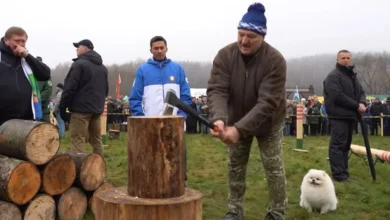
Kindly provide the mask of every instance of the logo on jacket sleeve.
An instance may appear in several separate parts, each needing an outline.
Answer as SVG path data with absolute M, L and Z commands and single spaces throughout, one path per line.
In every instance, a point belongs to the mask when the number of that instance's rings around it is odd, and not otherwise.
M 188 84 L 189 82 L 189 81 L 187 77 L 185 79 Z
M 174 82 L 175 79 L 174 76 L 170 76 L 169 80 L 171 81 L 169 82 Z

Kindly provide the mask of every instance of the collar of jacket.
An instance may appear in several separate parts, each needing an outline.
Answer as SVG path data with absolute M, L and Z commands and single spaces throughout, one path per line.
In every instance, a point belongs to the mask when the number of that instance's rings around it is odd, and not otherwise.
M 251 64 L 253 60 L 255 60 L 259 57 L 260 57 L 264 50 L 265 50 L 266 46 L 267 43 L 263 40 L 263 41 L 260 47 L 255 53 L 256 54 L 253 54 L 251 59 L 248 63 L 248 67 L 249 65 L 250 64 Z M 240 52 L 239 47 L 237 43 L 237 47 L 242 58 L 243 59 L 241 51 Z
M 339 64 L 338 62 L 336 65 L 336 67 L 337 69 L 349 75 L 350 76 L 356 75 L 357 74 L 353 71 L 354 67 L 354 66 L 347 67 Z

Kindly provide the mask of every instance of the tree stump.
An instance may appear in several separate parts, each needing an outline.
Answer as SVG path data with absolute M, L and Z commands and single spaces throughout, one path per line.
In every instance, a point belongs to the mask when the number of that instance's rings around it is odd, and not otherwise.
M 3 201 L 0 201 L 0 220 L 22 220 L 22 215 L 20 210 L 19 207 L 12 203 Z
M 20 160 L 0 155 L 0 199 L 12 202 L 18 205 L 24 205 L 36 195 L 39 190 L 41 183 L 41 179 L 40 174 L 36 166 L 30 162 Z
M 149 199 L 132 197 L 127 194 L 127 187 L 120 187 L 111 189 L 98 193 L 97 207 L 97 211 L 95 217 L 96 220 L 126 220 L 130 219 L 143 220 L 202 220 L 202 194 L 198 191 L 192 189 L 186 188 L 184 194 L 180 197 L 160 199 Z
M 87 209 L 87 198 L 84 192 L 80 188 L 72 187 L 71 187 L 62 194 L 58 200 L 58 215 L 60 220 L 82 220 L 84 217 L 86 213 Z
M 56 126 L 49 123 L 26 120 L 13 119 L 6 122 L 0 126 L 0 135 L 3 135 L 6 140 L 0 142 L 0 154 L 17 159 L 29 161 L 36 165 L 43 165 L 53 158 L 60 146 L 59 132 Z
M 43 192 L 47 193 L 47 194 L 52 196 L 61 194 L 73 185 L 76 177 L 76 166 L 74 161 L 70 155 L 61 153 L 58 153 L 51 161 L 42 167 L 38 167 L 41 169 L 42 181 L 42 188 Z
M 128 194 L 135 197 L 144 198 L 165 198 L 178 197 L 184 195 L 184 174 L 185 170 L 183 140 L 183 129 L 184 119 L 180 116 L 139 117 L 128 117 Z
M 26 208 L 24 212 L 24 220 L 35 220 L 39 219 L 50 220 L 55 220 L 56 218 L 56 207 L 55 200 L 49 195 L 44 194 L 40 194 L 30 201 Z
M 114 188 L 114 185 L 111 183 L 107 181 L 104 181 L 101 186 L 98 187 L 96 191 L 95 191 L 90 195 L 87 196 L 87 198 L 89 197 L 88 201 L 88 205 L 93 214 L 97 213 L 96 212 L 97 195 L 99 192 L 106 191 L 106 190 Z
M 87 191 L 93 191 L 97 189 L 103 182 L 105 178 L 106 165 L 104 159 L 100 155 L 93 153 L 68 153 L 73 159 L 76 165 L 76 176 L 75 185 L 82 188 Z

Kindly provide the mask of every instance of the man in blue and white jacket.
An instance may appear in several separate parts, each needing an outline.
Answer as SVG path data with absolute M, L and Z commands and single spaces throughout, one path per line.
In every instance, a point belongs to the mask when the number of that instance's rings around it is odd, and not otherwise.
M 190 105 L 191 103 L 191 98 L 190 87 L 184 69 L 177 63 L 171 60 L 166 57 L 167 47 L 167 42 L 162 36 L 154 36 L 150 42 L 150 52 L 154 55 L 147 62 L 139 67 L 136 73 L 135 79 L 129 96 L 129 105 L 132 116 L 155 116 L 162 115 L 164 110 L 164 100 L 167 93 L 170 89 L 174 90 L 176 94 L 185 104 Z M 176 107 L 173 112 L 173 115 L 180 115 L 184 117 L 184 131 L 185 129 L 185 122 L 187 117 L 186 113 Z M 187 179 L 187 175 L 185 175 L 185 179 Z
M 164 99 L 169 89 L 173 89 L 178 97 L 186 104 L 191 105 L 191 97 L 189 84 L 183 68 L 177 63 L 171 60 L 166 57 L 167 47 L 166 41 L 162 36 L 157 36 L 152 38 L 150 44 L 151 48 L 150 50 L 153 55 L 153 58 L 148 59 L 147 63 L 144 64 L 139 67 L 136 73 L 135 79 L 129 97 L 129 103 L 131 112 L 133 116 L 151 116 L 162 115 L 164 108 Z M 182 115 L 186 120 L 187 114 L 179 109 L 175 108 L 173 115 Z

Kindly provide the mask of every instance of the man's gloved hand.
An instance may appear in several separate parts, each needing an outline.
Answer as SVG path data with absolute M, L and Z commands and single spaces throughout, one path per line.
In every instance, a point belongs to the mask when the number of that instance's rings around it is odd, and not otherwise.
M 66 119 L 66 108 L 61 108 L 63 107 L 59 108 L 59 111 L 61 119 L 65 122 L 67 122 Z

